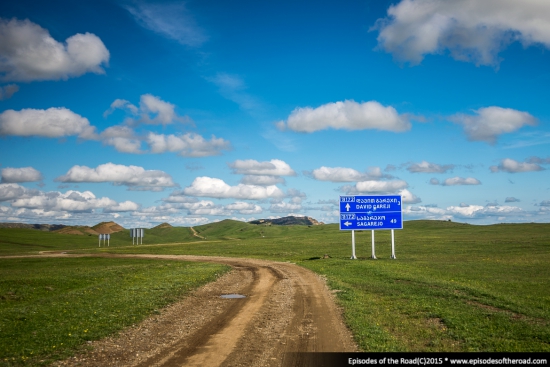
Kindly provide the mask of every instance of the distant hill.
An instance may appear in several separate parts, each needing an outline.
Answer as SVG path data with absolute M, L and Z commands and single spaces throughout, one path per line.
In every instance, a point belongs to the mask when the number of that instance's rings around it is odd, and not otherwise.
M 52 231 L 61 229 L 67 226 L 59 224 L 37 224 L 15 223 L 0 223 L 0 228 L 15 228 L 32 229 L 44 231 Z
M 162 223 L 152 228 L 156 229 L 167 228 L 172 228 L 173 226 L 168 223 L 164 222 L 165 223 Z
M 249 222 L 250 224 L 263 225 L 322 225 L 325 223 L 320 222 L 313 218 L 305 216 L 303 217 L 288 216 L 283 218 L 271 219 L 261 219 Z
M 70 226 L 58 224 L 36 224 L 14 223 L 0 223 L 0 228 L 16 228 L 31 229 L 52 232 L 63 234 L 89 235 L 110 234 L 124 230 L 124 228 L 116 223 L 111 221 L 112 222 L 102 222 L 92 227 L 88 226 Z
M 92 227 L 92 229 L 99 233 L 105 234 L 109 234 L 122 231 L 126 229 L 124 228 L 118 224 L 112 221 L 109 222 L 102 222 Z

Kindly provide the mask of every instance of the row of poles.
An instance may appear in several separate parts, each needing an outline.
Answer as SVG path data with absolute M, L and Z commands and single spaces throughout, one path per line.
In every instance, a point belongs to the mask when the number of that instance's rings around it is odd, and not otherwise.
M 394 230 L 392 228 L 391 230 L 391 242 L 392 252 L 391 259 L 396 259 L 395 252 Z M 372 249 L 371 258 L 373 259 L 377 259 L 376 255 L 375 254 L 375 237 L 374 230 L 371 230 L 372 234 L 371 236 L 372 240 Z M 351 259 L 357 259 L 355 251 L 355 232 L 356 231 L 352 230 L 352 255 Z

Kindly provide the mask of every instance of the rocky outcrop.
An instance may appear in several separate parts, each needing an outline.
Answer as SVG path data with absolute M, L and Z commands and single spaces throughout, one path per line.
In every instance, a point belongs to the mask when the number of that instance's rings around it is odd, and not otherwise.
M 250 224 L 263 225 L 306 225 L 310 226 L 311 225 L 322 225 L 325 223 L 320 222 L 313 218 L 305 216 L 303 217 L 288 216 L 284 217 L 275 219 L 261 219 L 249 222 Z

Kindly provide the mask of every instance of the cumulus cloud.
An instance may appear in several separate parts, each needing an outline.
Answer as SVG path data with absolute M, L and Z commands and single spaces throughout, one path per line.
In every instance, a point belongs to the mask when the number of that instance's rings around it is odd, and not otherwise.
M 106 129 L 100 134 L 100 138 L 105 145 L 109 145 L 114 147 L 117 151 L 125 153 L 131 153 L 135 154 L 144 153 L 141 149 L 141 141 L 139 138 L 131 128 L 127 126 L 122 126 L 113 126 Z
M 537 171 L 546 170 L 540 164 L 536 163 L 523 162 L 519 162 L 509 158 L 507 158 L 502 160 L 498 166 L 491 166 L 490 169 L 492 173 L 501 172 L 515 173 L 524 172 Z
M 254 185 L 267 186 L 279 184 L 285 184 L 285 179 L 279 176 L 259 175 L 245 175 L 241 180 L 242 184 L 250 185 Z
M 86 191 L 82 192 L 70 190 L 65 193 L 55 192 L 41 192 L 37 195 L 25 198 L 20 198 L 16 199 L 11 203 L 12 207 L 17 208 L 36 209 L 40 210 L 58 212 L 91 212 L 96 209 L 103 209 L 107 211 L 123 211 L 129 208 L 137 207 L 136 204 L 128 201 L 120 204 L 111 199 L 106 197 L 98 198 L 90 191 Z
M 513 202 L 518 202 L 521 200 L 514 197 L 506 197 L 505 201 L 506 203 Z
M 546 200 L 542 201 L 539 205 L 545 207 L 550 207 L 550 200 Z
M 1 183 L 9 183 L 32 182 L 41 181 L 43 178 L 42 174 L 37 170 L 32 167 L 24 167 L 20 168 L 5 168 L 1 170 Z
M 330 128 L 334 129 L 357 130 L 373 129 L 397 132 L 402 132 L 410 130 L 411 124 L 406 116 L 398 114 L 396 110 L 390 106 L 386 107 L 375 101 L 359 103 L 349 100 L 329 103 L 316 108 L 307 107 L 297 108 L 291 113 L 286 122 L 281 120 L 277 125 L 280 130 L 288 129 L 293 131 L 309 133 Z
M 533 116 L 526 112 L 516 110 L 508 108 L 503 108 L 494 106 L 479 109 L 474 111 L 474 115 L 458 114 L 450 117 L 450 120 L 463 126 L 465 132 L 469 140 L 474 141 L 484 141 L 490 144 L 495 144 L 499 135 L 506 133 L 510 133 L 515 131 L 526 125 L 532 126 L 536 125 L 537 121 Z
M 378 20 L 373 29 L 379 30 L 378 41 L 381 48 L 394 55 L 397 59 L 415 64 L 420 63 L 426 54 L 436 54 L 448 50 L 454 59 L 464 61 L 473 62 L 477 65 L 498 65 L 500 61 L 497 54 L 513 41 L 519 41 L 525 46 L 533 44 L 541 44 L 550 49 L 550 3 L 543 0 L 527 0 L 523 1 L 503 0 L 457 0 L 453 1 L 439 0 L 403 0 L 396 5 L 389 6 L 387 18 Z
M 0 71 L 0 75 L 3 80 L 16 81 L 65 80 L 71 77 L 76 77 L 89 72 L 100 74 L 104 73 L 103 65 L 107 65 L 110 56 L 109 52 L 99 37 L 90 33 L 76 34 L 66 39 L 65 43 L 61 43 L 52 38 L 47 30 L 28 20 L 19 20 L 14 18 L 10 20 L 0 19 Z
M 139 108 L 126 100 L 121 99 L 117 99 L 111 104 L 109 109 L 104 112 L 103 116 L 106 117 L 118 109 L 124 110 L 135 118 L 128 118 L 124 121 L 128 124 L 133 125 L 141 123 L 152 125 L 166 125 L 178 122 L 190 122 L 190 118 L 187 116 L 181 116 L 176 113 L 174 104 L 164 101 L 159 97 L 149 94 L 145 94 L 140 97 Z
M 382 181 L 376 181 L 371 180 L 367 181 L 362 181 L 358 182 L 353 186 L 344 186 L 339 189 L 347 194 L 364 193 L 393 193 L 407 188 L 408 184 L 404 180 Z
M 258 205 L 250 203 L 242 202 L 234 202 L 236 203 L 229 204 L 225 206 L 225 208 L 232 211 L 236 211 L 241 214 L 245 215 L 254 214 L 259 214 L 263 212 L 263 209 Z
M 269 161 L 260 162 L 255 160 L 249 159 L 251 160 L 237 160 L 234 162 L 227 164 L 235 174 L 256 175 L 283 176 L 295 176 L 296 172 L 284 161 L 277 159 L 273 159 Z
M 403 203 L 409 204 L 413 204 L 420 203 L 422 200 L 418 197 L 412 193 L 408 190 L 406 189 L 404 189 L 399 192 L 399 195 L 401 195 Z
M 128 112 L 133 115 L 137 115 L 139 113 L 139 109 L 134 105 L 129 102 L 129 101 L 121 99 L 117 99 L 111 103 L 110 108 L 103 113 L 103 116 L 106 117 L 118 109 L 124 110 Z
M 18 90 L 19 92 L 19 86 L 14 84 L 9 84 L 0 88 L 0 100 L 5 100 L 11 98 Z
M 39 194 L 39 190 L 34 190 L 28 189 L 15 183 L 2 183 L 0 186 L 0 202 L 13 200 L 18 198 L 22 198 L 31 197 Z
M 379 167 L 372 167 L 366 172 L 360 172 L 352 168 L 338 167 L 329 167 L 323 166 L 310 172 L 304 170 L 304 174 L 320 181 L 345 182 L 376 180 L 383 178 L 392 178 L 393 176 L 387 174 L 383 174 Z
M 276 203 L 272 204 L 269 208 L 269 211 L 275 213 L 292 213 L 297 212 L 302 210 L 302 206 L 303 205 L 294 203 L 280 202 L 281 203 Z
M 136 203 L 131 201 L 125 201 L 111 206 L 104 209 L 104 212 L 108 213 L 121 212 L 130 212 L 138 210 L 140 206 Z
M 440 183 L 440 181 L 436 178 L 431 178 L 429 182 L 432 185 L 439 185 Z
M 151 153 L 177 152 L 180 156 L 191 157 L 200 157 L 221 155 L 223 150 L 227 150 L 231 149 L 230 143 L 222 138 L 217 138 L 212 135 L 210 142 L 200 135 L 192 133 L 188 133 L 181 135 L 173 135 L 157 134 L 150 132 L 145 139 L 150 148 Z
M 0 135 L 31 136 L 39 136 L 52 138 L 70 136 L 77 136 L 84 139 L 97 139 L 94 127 L 90 125 L 87 119 L 65 108 L 50 108 L 46 110 L 32 109 L 24 109 L 19 111 L 11 110 L 6 110 L 0 114 Z
M 323 181 L 340 182 L 349 182 L 360 181 L 364 178 L 364 174 L 356 170 L 351 168 L 337 167 L 328 167 L 322 166 L 321 168 L 315 169 L 310 173 L 311 177 L 317 180 Z
M 110 182 L 116 185 L 123 185 L 132 188 L 137 188 L 146 190 L 159 191 L 165 188 L 177 186 L 173 181 L 171 175 L 159 170 L 146 170 L 142 167 L 130 165 L 129 166 L 107 163 L 94 168 L 76 165 L 71 168 L 66 174 L 55 179 L 55 181 L 76 183 L 81 182 L 90 182 L 95 183 L 106 182 Z
M 156 3 L 136 2 L 126 8 L 132 15 L 138 24 L 145 28 L 153 31 L 165 37 L 176 41 L 183 45 L 191 47 L 200 47 L 208 38 L 202 29 L 196 23 L 191 13 L 189 12 L 184 3 Z
M 224 198 L 247 199 L 255 199 L 280 198 L 285 196 L 283 192 L 276 186 L 262 186 L 239 184 L 236 186 L 230 186 L 221 179 L 208 177 L 197 177 L 190 186 L 185 188 L 182 190 L 185 195 L 203 197 Z
M 480 185 L 481 183 L 478 179 L 470 177 L 464 178 L 460 177 L 456 176 L 458 177 L 449 178 L 445 179 L 441 185 L 446 186 L 469 185 Z
M 519 215 L 524 213 L 523 209 L 518 207 L 508 206 L 488 206 L 470 205 L 465 207 L 459 206 L 460 207 L 452 206 L 447 208 L 447 213 L 463 218 L 480 218 L 488 216 L 502 216 Z
M 419 163 L 411 163 L 408 165 L 407 170 L 412 173 L 446 173 L 446 172 L 454 169 L 455 165 L 452 164 L 442 165 L 426 162 L 428 161 L 423 161 Z

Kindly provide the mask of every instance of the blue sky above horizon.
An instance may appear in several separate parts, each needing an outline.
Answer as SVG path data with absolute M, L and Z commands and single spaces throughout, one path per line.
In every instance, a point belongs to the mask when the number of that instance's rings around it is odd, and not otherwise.
M 149 227 L 164 222 L 187 227 L 224 219 L 248 220 L 304 214 L 325 222 L 337 222 L 339 195 L 402 194 L 405 204 L 404 219 L 439 219 L 481 224 L 508 222 L 550 222 L 550 112 L 547 105 L 550 82 L 550 4 L 541 0 L 520 1 L 428 0 L 323 2 L 183 1 L 56 1 L 52 3 L 25 0 L 0 4 L 0 222 L 87 224 L 113 220 L 126 227 Z

